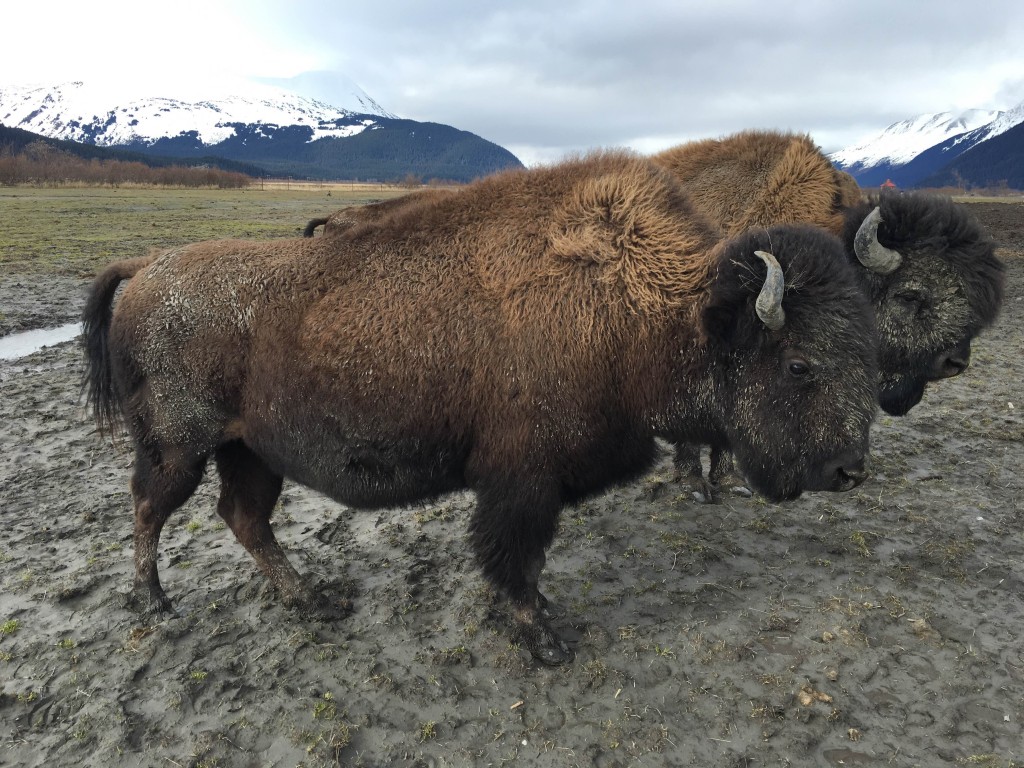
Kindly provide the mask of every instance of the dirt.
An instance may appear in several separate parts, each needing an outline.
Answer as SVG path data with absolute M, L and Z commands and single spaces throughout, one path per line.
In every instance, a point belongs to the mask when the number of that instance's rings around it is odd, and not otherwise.
M 715 505 L 699 505 L 670 480 L 669 456 L 644 480 L 565 510 L 541 586 L 561 611 L 557 625 L 572 642 L 577 659 L 561 669 L 538 666 L 491 619 L 489 595 L 469 556 L 464 530 L 473 499 L 468 493 L 410 509 L 357 513 L 289 483 L 275 516 L 278 535 L 298 569 L 355 601 L 353 614 L 336 622 L 304 618 L 282 607 L 214 511 L 216 488 L 211 478 L 169 524 L 162 539 L 161 574 L 179 616 L 153 624 L 142 622 L 124 603 L 132 579 L 129 446 L 99 439 L 80 400 L 81 352 L 70 342 L 0 366 L 0 764 L 23 766 L 447 766 L 523 764 L 533 766 L 1024 766 L 1024 389 L 1024 205 L 978 203 L 971 207 L 997 239 L 1008 268 L 1007 300 L 998 324 L 980 336 L 968 373 L 930 388 L 924 401 L 905 418 L 880 417 L 873 430 L 872 477 L 849 494 L 812 493 L 786 505 L 728 496 Z M 11 328 L 56 325 L 74 318 L 82 304 L 84 280 L 0 280 L 0 303 Z

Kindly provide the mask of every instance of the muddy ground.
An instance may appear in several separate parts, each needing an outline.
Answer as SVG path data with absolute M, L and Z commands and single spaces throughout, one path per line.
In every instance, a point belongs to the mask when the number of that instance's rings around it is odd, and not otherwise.
M 849 495 L 813 493 L 783 505 L 733 497 L 702 506 L 671 481 L 667 459 L 644 480 L 566 510 L 541 588 L 561 607 L 560 629 L 573 641 L 577 660 L 564 668 L 539 667 L 492 622 L 487 591 L 468 556 L 463 530 L 474 500 L 467 494 L 411 509 L 355 513 L 299 486 L 287 485 L 276 519 L 277 533 L 299 570 L 353 599 L 355 613 L 336 623 L 305 619 L 277 605 L 251 560 L 214 513 L 216 487 L 210 478 L 169 524 L 162 539 L 161 573 L 181 616 L 150 625 L 124 607 L 132 573 L 129 447 L 99 440 L 80 401 L 81 352 L 70 342 L 0 366 L 0 764 L 24 766 L 443 766 L 447 765 L 612 766 L 1024 766 L 1024 204 L 972 204 L 997 239 L 1009 269 L 1007 302 L 999 322 L 978 340 L 969 372 L 937 385 L 905 419 L 880 417 L 873 431 L 873 477 Z M 9 329 L 61 324 L 77 316 L 85 281 L 2 277 L 0 304 Z

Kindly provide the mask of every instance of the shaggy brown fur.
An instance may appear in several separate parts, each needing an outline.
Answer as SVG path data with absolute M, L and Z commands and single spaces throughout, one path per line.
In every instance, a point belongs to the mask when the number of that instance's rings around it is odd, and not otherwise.
M 790 223 L 803 223 L 824 227 L 838 236 L 843 230 L 843 209 L 860 202 L 860 188 L 848 174 L 835 170 L 828 159 L 807 135 L 766 131 L 746 131 L 721 139 L 709 139 L 676 146 L 653 156 L 652 161 L 664 167 L 685 184 L 697 208 L 728 235 L 735 235 L 751 227 Z
M 800 223 L 821 226 L 839 236 L 843 230 L 845 209 L 861 202 L 862 194 L 856 180 L 847 173 L 835 170 L 828 159 L 807 135 L 769 131 L 750 130 L 719 139 L 708 139 L 676 146 L 651 157 L 652 161 L 663 167 L 685 184 L 692 202 L 702 214 L 728 236 L 736 235 L 753 226 L 765 227 L 777 224 Z M 447 190 L 422 190 L 384 202 L 342 209 L 327 217 L 311 220 L 303 234 L 310 237 L 318 226 L 324 226 L 324 234 L 337 233 L 359 222 L 376 221 L 406 205 L 451 193 Z
M 807 489 L 845 490 L 860 481 L 875 392 L 875 350 L 868 307 L 847 270 L 835 269 L 839 240 L 807 228 L 778 228 L 726 243 L 696 214 L 676 181 L 644 159 L 609 152 L 546 169 L 503 173 L 455 193 L 433 196 L 329 237 L 270 242 L 209 242 L 181 248 L 144 266 L 115 264 L 97 278 L 84 320 L 92 403 L 101 425 L 119 408 L 137 447 L 134 475 L 136 595 L 148 611 L 170 609 L 157 575 L 157 541 L 166 518 L 194 492 L 209 456 L 215 457 L 222 484 L 218 512 L 288 602 L 309 606 L 318 598 L 288 562 L 268 523 L 285 475 L 356 508 L 405 504 L 468 486 L 478 497 L 469 532 L 485 577 L 512 605 L 515 633 L 542 660 L 554 663 L 568 659 L 568 651 L 544 620 L 538 581 L 562 506 L 640 474 L 656 457 L 655 430 L 730 446 L 762 492 L 781 500 Z M 753 309 L 766 274 L 757 250 L 773 250 L 788 278 L 783 329 L 769 332 Z M 109 308 L 117 282 L 133 274 L 112 316 Z
M 327 217 L 312 219 L 303 230 L 303 237 L 313 237 L 317 228 L 324 226 L 323 236 L 330 236 L 340 233 L 357 224 L 378 221 L 408 205 L 439 199 L 453 192 L 455 190 L 443 189 L 427 189 L 409 193 L 393 199 L 360 206 L 352 206 L 341 209 Z

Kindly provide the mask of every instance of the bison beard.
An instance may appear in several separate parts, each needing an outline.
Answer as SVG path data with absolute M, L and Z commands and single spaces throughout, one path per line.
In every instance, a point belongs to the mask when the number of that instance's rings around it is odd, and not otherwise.
M 431 195 L 368 223 L 352 223 L 326 237 L 263 242 L 229 241 L 193 244 L 154 259 L 112 264 L 95 282 L 84 315 L 89 398 L 102 430 L 122 418 L 135 444 L 135 597 L 147 611 L 171 610 L 157 571 L 158 538 L 166 520 L 195 490 L 209 457 L 214 456 L 222 485 L 217 511 L 289 605 L 318 608 L 320 598 L 287 561 L 269 522 L 285 476 L 353 507 L 374 508 L 410 503 L 462 488 L 475 490 L 478 503 L 469 526 L 473 548 L 485 577 L 510 607 L 513 634 L 545 663 L 561 663 L 572 656 L 546 620 L 538 582 L 562 506 L 639 476 L 656 457 L 655 432 L 730 446 L 766 495 L 781 500 L 807 490 L 847 490 L 861 480 L 876 384 L 876 348 L 869 308 L 848 270 L 835 267 L 841 243 L 820 231 L 797 227 L 764 229 L 725 243 L 693 210 L 679 184 L 650 163 L 622 153 L 604 153 L 546 169 L 500 174 L 454 193 Z M 786 280 L 766 279 L 774 259 L 757 251 L 773 253 Z M 767 281 L 781 292 L 771 300 L 760 298 Z M 115 308 L 110 310 L 118 283 L 130 278 Z

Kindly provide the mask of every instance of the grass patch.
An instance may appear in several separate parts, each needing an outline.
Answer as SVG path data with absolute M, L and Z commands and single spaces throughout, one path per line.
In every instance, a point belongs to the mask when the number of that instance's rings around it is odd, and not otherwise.
M 418 732 L 419 740 L 421 743 L 433 740 L 437 737 L 436 723 L 433 721 L 429 721 L 419 725 Z
M 0 267 L 6 271 L 34 274 L 53 273 L 76 276 L 90 276 L 111 261 L 146 255 L 151 248 L 164 248 L 207 239 L 299 237 L 309 219 L 325 216 L 342 208 L 406 194 L 408 189 L 375 185 L 338 185 L 329 186 L 301 185 L 233 190 L 156 188 L 0 187 L 0 218 L 4 223 L 0 238 Z

